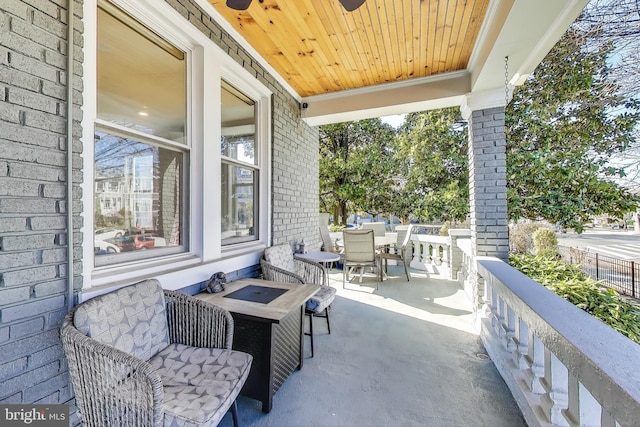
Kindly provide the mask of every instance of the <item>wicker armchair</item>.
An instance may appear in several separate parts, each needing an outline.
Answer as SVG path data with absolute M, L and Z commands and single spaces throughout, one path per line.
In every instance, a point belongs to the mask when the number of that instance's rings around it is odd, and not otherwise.
M 315 284 L 320 285 L 320 289 L 305 304 L 305 314 L 310 318 L 310 332 L 304 334 L 310 336 L 311 344 L 311 358 L 314 354 L 313 317 L 325 317 L 329 334 L 331 333 L 329 315 L 330 305 L 335 300 L 336 289 L 328 285 L 328 278 L 326 268 L 318 263 L 295 257 L 289 244 L 281 244 L 266 249 L 260 261 L 263 277 L 267 280 L 298 284 Z
M 230 408 L 235 426 L 239 425 L 235 401 L 250 371 L 252 356 L 242 352 L 231 350 L 233 335 L 233 319 L 227 311 L 189 296 L 171 291 L 163 291 L 157 280 L 147 280 L 92 299 L 73 308 L 64 319 L 61 329 L 61 337 L 80 417 L 84 426 L 216 426 Z

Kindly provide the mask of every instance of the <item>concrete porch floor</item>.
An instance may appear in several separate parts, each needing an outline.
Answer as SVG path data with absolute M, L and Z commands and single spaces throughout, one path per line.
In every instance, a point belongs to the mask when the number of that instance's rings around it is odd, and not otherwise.
M 326 322 L 321 318 L 314 319 L 315 355 L 311 359 L 309 338 L 305 337 L 305 356 L 303 369 L 294 372 L 275 395 L 272 412 L 262 414 L 260 402 L 240 396 L 238 400 L 238 412 L 241 426 L 466 426 L 524 426 L 525 422 L 507 387 L 484 351 L 478 335 L 471 324 L 471 304 L 456 282 L 428 276 L 423 272 L 411 271 L 412 281 L 407 283 L 401 268 L 389 266 L 389 278 L 380 284 L 376 292 L 374 274 L 366 273 L 361 284 L 356 276 L 342 289 L 342 270 L 332 269 L 330 282 L 339 290 L 330 314 L 331 334 L 327 335 Z M 234 426 L 229 412 L 219 424 L 224 427 Z

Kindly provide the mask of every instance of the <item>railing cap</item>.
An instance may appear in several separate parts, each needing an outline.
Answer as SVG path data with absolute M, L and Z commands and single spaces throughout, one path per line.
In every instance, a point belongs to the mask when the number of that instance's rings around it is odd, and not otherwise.
M 469 229 L 449 229 L 448 232 L 450 236 L 463 237 L 470 237 L 471 235 L 471 230 Z
M 543 343 L 589 391 L 600 404 L 622 425 L 635 425 L 640 417 L 640 372 L 637 368 L 637 363 L 640 358 L 640 346 L 601 321 L 557 295 L 529 277 L 497 258 L 491 257 L 476 257 L 478 272 L 516 314 L 528 325 L 530 329 Z

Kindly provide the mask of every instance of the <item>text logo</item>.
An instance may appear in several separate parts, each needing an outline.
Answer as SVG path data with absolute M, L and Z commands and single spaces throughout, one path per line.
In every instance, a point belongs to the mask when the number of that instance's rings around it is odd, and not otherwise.
M 60 404 L 56 405 L 26 405 L 15 404 L 11 405 L 0 405 L 0 427 L 25 426 L 68 427 L 69 413 L 69 406 Z

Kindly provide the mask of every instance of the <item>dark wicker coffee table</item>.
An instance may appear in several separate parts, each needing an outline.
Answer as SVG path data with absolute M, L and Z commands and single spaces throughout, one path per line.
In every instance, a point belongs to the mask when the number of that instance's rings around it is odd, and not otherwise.
M 244 351 L 253 355 L 254 359 L 249 376 L 240 394 L 262 401 L 262 412 L 268 412 L 272 409 L 273 396 L 293 371 L 302 368 L 304 349 L 304 304 L 320 287 L 316 285 L 298 285 L 254 279 L 243 279 L 226 284 L 225 291 L 213 294 L 203 293 L 196 295 L 197 298 L 227 309 L 234 317 L 234 332 L 233 349 Z

